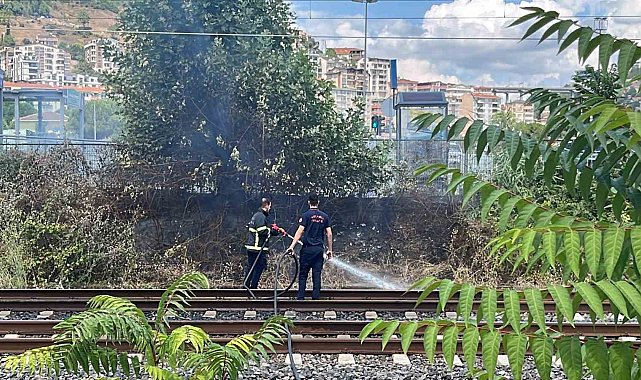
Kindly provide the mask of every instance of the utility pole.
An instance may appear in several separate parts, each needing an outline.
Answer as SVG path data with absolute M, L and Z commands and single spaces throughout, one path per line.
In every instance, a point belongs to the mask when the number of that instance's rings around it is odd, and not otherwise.
M 365 3 L 365 14 L 364 37 L 364 65 L 363 92 L 363 96 L 365 107 L 364 118 L 365 116 L 365 122 L 367 125 L 367 121 L 369 112 L 368 99 L 367 95 L 369 91 L 369 83 L 368 62 L 367 49 L 368 27 L 368 5 L 375 3 L 379 0 L 351 0 L 354 2 L 361 3 Z

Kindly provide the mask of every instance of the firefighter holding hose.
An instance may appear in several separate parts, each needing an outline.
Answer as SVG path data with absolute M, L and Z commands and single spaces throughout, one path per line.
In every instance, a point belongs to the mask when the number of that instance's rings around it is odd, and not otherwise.
M 299 290 L 296 298 L 303 301 L 305 297 L 306 283 L 311 268 L 313 286 L 312 299 L 320 299 L 321 275 L 324 259 L 325 235 L 327 238 L 327 259 L 332 259 L 332 235 L 331 222 L 329 216 L 324 212 L 319 210 L 319 199 L 317 195 L 313 194 L 308 197 L 309 210 L 304 213 L 299 220 L 299 225 L 292 242 L 287 251 L 292 253 L 298 241 L 302 239 L 302 248 L 300 252 Z
M 245 247 L 246 248 L 248 261 L 247 272 L 244 283 L 245 288 L 250 289 L 257 289 L 260 278 L 267 265 L 267 255 L 269 252 L 269 240 L 272 230 L 278 233 L 285 233 L 285 230 L 279 227 L 275 224 L 270 224 L 271 222 L 269 213 L 272 205 L 270 199 L 266 198 L 262 198 L 260 208 L 252 217 L 247 226 L 248 230 L 248 235 Z

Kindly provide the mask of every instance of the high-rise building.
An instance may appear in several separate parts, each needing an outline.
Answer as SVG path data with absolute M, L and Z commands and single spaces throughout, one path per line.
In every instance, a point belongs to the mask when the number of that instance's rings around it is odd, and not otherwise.
M 397 81 L 398 88 L 397 89 L 398 92 L 413 92 L 418 90 L 418 83 L 417 81 L 407 80 L 409 79 L 398 78 Z
M 391 95 L 390 80 L 391 63 L 389 59 L 378 58 L 374 57 L 368 57 L 367 62 L 367 70 L 369 74 L 368 88 L 369 90 L 368 96 L 372 99 L 369 100 L 376 102 L 384 100 Z M 364 68 L 364 59 L 358 61 L 358 68 Z
M 115 69 L 116 67 L 112 59 L 106 56 L 106 51 L 107 47 L 118 46 L 118 41 L 111 39 L 94 39 L 84 46 L 85 52 L 85 59 L 97 72 L 102 73 L 109 72 Z
M 58 48 L 40 44 L 31 44 L 22 46 L 10 47 L 5 48 L 0 59 L 0 65 L 5 72 L 7 77 L 10 77 L 14 81 L 37 81 L 48 76 L 54 76 L 58 74 L 64 74 L 71 71 L 71 58 L 70 54 Z

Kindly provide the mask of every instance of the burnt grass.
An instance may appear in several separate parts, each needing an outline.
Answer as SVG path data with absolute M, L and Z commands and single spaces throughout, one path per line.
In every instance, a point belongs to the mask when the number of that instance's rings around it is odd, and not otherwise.
M 424 194 L 410 194 L 404 196 L 384 198 L 342 198 L 321 202 L 321 208 L 329 214 L 333 223 L 335 255 L 344 261 L 404 287 L 427 275 L 488 285 L 521 283 L 530 281 L 487 258 L 482 249 L 495 234 L 495 226 L 467 216 L 470 212 L 461 212 L 457 200 L 447 197 L 428 196 Z M 190 197 L 186 199 L 169 199 L 157 195 L 156 206 L 140 224 L 136 233 L 139 249 L 148 252 L 138 268 L 140 275 L 132 286 L 163 286 L 182 273 L 196 269 L 207 274 L 213 287 L 241 287 L 246 263 L 244 247 L 246 236 L 246 224 L 256 210 L 257 199 L 224 200 L 219 197 Z M 299 215 L 307 209 L 305 197 L 276 196 L 272 198 L 275 222 L 291 234 L 295 232 Z M 373 286 L 333 265 L 326 264 L 323 273 L 323 286 L 329 288 L 372 287 Z M 290 242 L 288 238 L 275 237 L 272 241 L 272 254 L 268 261 L 268 267 L 261 280 L 261 287 L 272 287 L 276 257 L 286 249 Z

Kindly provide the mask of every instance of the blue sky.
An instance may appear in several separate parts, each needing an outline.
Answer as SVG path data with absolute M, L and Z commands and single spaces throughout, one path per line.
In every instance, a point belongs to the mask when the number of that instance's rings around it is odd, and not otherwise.
M 556 10 L 567 16 L 591 16 L 580 20 L 585 25 L 593 25 L 592 15 L 635 15 L 640 17 L 628 18 L 610 18 L 609 33 L 630 38 L 641 38 L 641 0 L 445 0 L 441 1 L 411 0 L 381 0 L 369 6 L 368 45 L 370 56 L 399 59 L 399 72 L 404 77 L 417 80 L 444 80 L 463 83 L 513 85 L 521 84 L 558 86 L 567 83 L 574 71 L 580 67 L 575 57 L 575 51 L 556 56 L 556 43 L 544 43 L 539 46 L 528 42 L 485 40 L 465 40 L 470 37 L 520 37 L 527 26 L 506 29 L 513 16 L 523 13 L 519 6 L 539 6 L 548 10 Z M 293 0 L 291 4 L 298 17 L 296 25 L 314 36 L 332 36 L 332 38 L 317 38 L 323 46 L 363 46 L 364 5 L 346 0 Z M 424 38 L 417 40 L 402 40 L 391 38 L 398 36 L 419 36 Z M 434 38 L 455 37 L 460 40 L 428 40 Z M 376 39 L 384 35 L 389 39 Z

